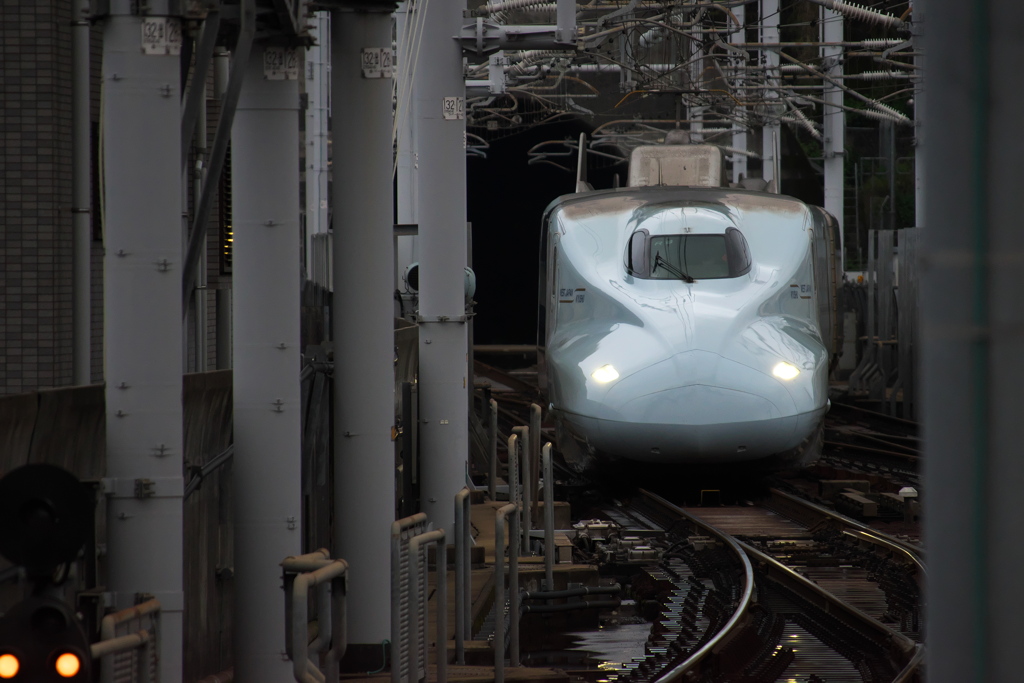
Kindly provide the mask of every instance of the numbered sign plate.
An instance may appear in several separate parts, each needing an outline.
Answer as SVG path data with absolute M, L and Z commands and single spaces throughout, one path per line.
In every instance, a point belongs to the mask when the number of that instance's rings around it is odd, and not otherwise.
M 364 78 L 392 78 L 392 50 L 389 48 L 363 48 L 361 52 L 361 62 L 362 74 Z
M 464 110 L 464 97 L 443 97 L 442 108 L 443 118 L 446 120 L 455 120 L 464 119 L 465 115 Z
M 268 46 L 264 52 L 263 64 L 264 78 L 268 80 L 297 80 L 299 75 L 298 55 L 296 49 L 292 47 Z
M 166 17 L 144 17 L 142 24 L 141 46 L 143 54 L 152 55 L 180 55 L 181 48 L 183 43 L 183 37 L 180 20 Z

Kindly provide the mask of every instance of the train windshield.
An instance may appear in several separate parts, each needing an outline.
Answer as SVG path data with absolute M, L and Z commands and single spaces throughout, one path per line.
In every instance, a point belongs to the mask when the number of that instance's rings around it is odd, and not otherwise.
M 652 279 L 716 279 L 737 277 L 750 271 L 751 263 L 748 246 L 740 231 L 731 227 L 723 234 L 678 234 L 649 236 L 647 276 Z

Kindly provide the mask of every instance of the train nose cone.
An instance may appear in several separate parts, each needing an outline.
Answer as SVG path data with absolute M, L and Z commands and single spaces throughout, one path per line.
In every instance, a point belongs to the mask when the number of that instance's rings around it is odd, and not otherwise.
M 630 375 L 609 388 L 604 402 L 608 410 L 600 424 L 601 447 L 633 459 L 651 461 L 748 459 L 765 456 L 795 447 L 803 437 L 804 422 L 789 392 L 778 380 L 758 370 L 707 351 L 694 350 L 678 354 Z

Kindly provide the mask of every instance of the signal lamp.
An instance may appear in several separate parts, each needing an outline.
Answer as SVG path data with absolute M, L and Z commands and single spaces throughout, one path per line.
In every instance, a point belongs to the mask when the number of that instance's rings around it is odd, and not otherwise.
M 77 675 L 81 668 L 81 662 L 79 658 L 76 654 L 69 652 L 65 652 L 56 659 L 55 666 L 56 671 L 64 678 L 71 678 Z
M 0 656 L 0 679 L 10 679 L 17 675 L 20 669 L 20 662 L 17 656 L 10 653 L 6 653 L 1 655 Z

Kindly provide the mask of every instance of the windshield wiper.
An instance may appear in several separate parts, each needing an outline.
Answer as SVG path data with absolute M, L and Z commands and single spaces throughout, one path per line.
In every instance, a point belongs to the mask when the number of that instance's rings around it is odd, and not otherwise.
M 660 252 L 655 255 L 655 264 L 651 272 L 653 273 L 659 265 L 666 269 L 672 275 L 688 283 L 694 283 L 695 279 L 690 276 L 680 269 L 667 261 L 661 257 Z

